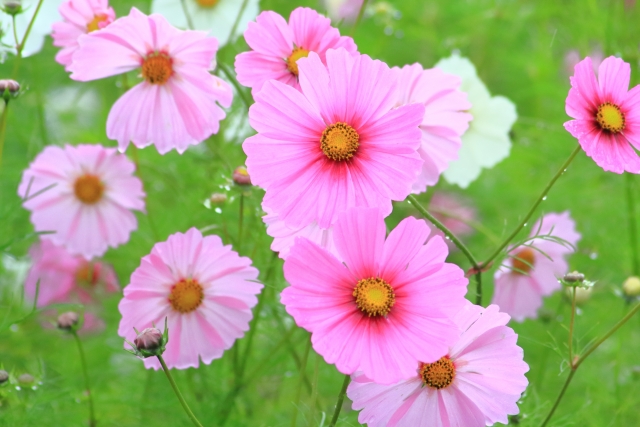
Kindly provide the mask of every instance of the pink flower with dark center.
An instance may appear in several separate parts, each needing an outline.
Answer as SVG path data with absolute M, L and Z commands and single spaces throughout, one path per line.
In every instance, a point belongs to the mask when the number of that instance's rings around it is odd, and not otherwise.
M 435 185 L 440 175 L 448 166 L 450 161 L 457 159 L 461 144 L 461 136 L 468 128 L 473 116 L 465 111 L 472 107 L 466 94 L 460 90 L 461 81 L 460 77 L 445 73 L 437 68 L 424 70 L 419 63 L 400 68 L 396 67 L 392 68 L 393 73 L 398 82 L 397 93 L 397 105 L 406 105 L 416 103 L 425 105 L 425 113 L 420 127 L 422 135 L 421 144 L 418 152 L 424 161 L 421 172 L 413 186 L 412 193 L 420 193 L 426 191 L 427 187 Z
M 575 119 L 564 123 L 565 128 L 576 138 L 587 155 L 606 171 L 621 173 L 625 171 L 633 173 L 640 173 L 640 159 L 635 150 L 640 149 L 640 84 L 629 91 L 630 65 L 619 58 L 612 57 L 605 58 L 599 66 L 597 79 L 592 69 L 591 58 L 587 57 L 575 66 L 575 74 L 570 79 L 572 87 L 566 100 L 566 114 Z
M 460 334 L 451 318 L 464 306 L 467 281 L 461 268 L 444 262 L 448 253 L 446 245 L 440 237 L 429 238 L 429 229 L 425 222 L 411 217 L 405 219 L 385 238 L 386 229 L 384 220 L 378 209 L 354 208 L 341 215 L 334 227 L 334 238 L 339 258 L 305 238 L 298 238 L 284 264 L 284 276 L 291 285 L 283 290 L 281 300 L 298 325 L 310 331 L 313 348 L 341 372 L 347 374 L 362 371 L 377 382 L 388 384 L 412 376 L 419 361 L 435 362 L 444 355 Z
M 133 272 L 130 282 L 124 289 L 124 297 L 118 306 L 122 316 L 118 331 L 119 335 L 132 342 L 137 337 L 133 328 L 142 330 L 153 325 L 163 325 L 166 317 L 169 330 L 169 340 L 163 357 L 168 367 L 182 369 L 199 366 L 200 360 L 207 365 L 217 358 L 248 330 L 252 314 L 251 310 L 257 303 L 257 296 L 264 285 L 257 282 L 258 270 L 253 267 L 249 258 L 239 256 L 229 245 L 225 246 L 217 235 L 203 237 L 197 229 L 192 228 L 186 233 L 177 233 L 170 236 L 167 241 L 156 244 L 149 255 L 142 258 L 140 266 Z M 144 359 L 145 367 L 157 369 L 161 366 L 156 357 Z
M 243 86 L 251 87 L 254 97 L 268 80 L 276 80 L 293 87 L 299 90 L 299 70 L 297 61 L 313 52 L 317 53 L 322 62 L 325 63 L 325 56 L 328 49 L 334 49 L 343 48 L 351 54 L 357 54 L 357 48 L 352 38 L 345 36 L 340 36 L 339 30 L 331 26 L 331 20 L 308 8 L 300 7 L 293 10 L 287 23 L 281 15 L 271 11 L 264 11 L 256 18 L 256 22 L 251 22 L 244 35 L 247 43 L 252 51 L 240 53 L 236 58 L 235 65 L 238 80 Z
M 450 348 L 447 354 L 434 363 L 412 364 L 413 373 L 410 378 L 391 385 L 382 385 L 374 382 L 363 373 L 354 375 L 346 393 L 353 402 L 353 410 L 361 410 L 358 419 L 360 423 L 373 427 L 484 427 L 499 422 L 508 425 L 508 415 L 519 413 L 517 402 L 529 383 L 524 374 L 530 369 L 523 359 L 523 350 L 516 344 L 517 336 L 512 329 L 506 326 L 510 316 L 499 312 L 497 306 L 491 305 L 485 309 L 467 302 L 464 308 L 456 315 L 455 320 L 462 333 L 457 341 Z
M 78 47 L 78 38 L 82 35 L 101 29 L 105 27 L 115 20 L 115 13 L 112 7 L 110 7 L 107 0 L 68 0 L 59 5 L 59 11 L 64 21 L 53 23 L 52 30 L 53 45 L 62 48 L 56 55 L 56 61 L 64 66 L 67 70 L 72 62 L 72 56 Z
M 565 257 L 574 252 L 575 246 L 582 236 L 575 229 L 575 224 L 567 211 L 560 214 L 552 213 L 546 215 L 535 224 L 530 235 L 531 239 L 524 245 L 513 248 L 509 251 L 509 257 L 504 265 L 494 275 L 495 288 L 492 303 L 498 305 L 502 311 L 506 312 L 516 321 L 521 322 L 526 318 L 537 318 L 537 311 L 543 303 L 542 297 L 547 296 L 561 288 L 558 279 L 563 277 L 569 270 Z
M 129 90 L 113 105 L 107 120 L 107 136 L 118 141 L 120 151 L 124 151 L 130 142 L 140 148 L 154 144 L 160 154 L 164 154 L 175 148 L 181 154 L 191 145 L 198 144 L 219 130 L 219 123 L 226 114 L 216 102 L 228 108 L 233 100 L 230 85 L 209 72 L 217 50 L 217 40 L 199 31 L 182 31 L 173 27 L 160 15 L 146 16 L 134 7 L 128 16 L 120 18 L 102 30 L 83 35 L 78 40 L 79 47 L 73 56 L 73 61 L 69 68 L 72 80 L 89 81 L 140 69 L 143 81 Z
M 145 207 L 142 183 L 134 174 L 135 166 L 128 158 L 115 150 L 97 145 L 85 145 L 73 146 L 67 145 L 63 148 L 55 146 L 47 146 L 23 173 L 18 193 L 23 200 L 23 206 L 31 212 L 31 220 L 36 232 L 47 232 L 40 237 L 63 247 L 72 254 L 84 256 L 87 260 L 104 254 L 109 247 L 115 247 L 128 241 L 131 232 L 137 229 L 137 220 L 132 210 L 143 211 Z
M 324 229 L 331 227 L 339 214 L 351 207 L 379 207 L 386 216 L 392 211 L 391 200 L 404 200 L 409 193 L 423 162 L 416 151 L 420 145 L 420 125 L 424 116 L 424 105 L 414 104 L 393 108 L 396 102 L 395 81 L 388 66 L 365 55 L 354 57 L 344 49 L 331 50 L 326 53 L 327 65 L 313 52 L 298 62 L 301 92 L 276 80 L 267 83 L 256 96 L 256 102 L 249 110 L 250 123 L 259 133 L 245 140 L 243 148 L 247 156 L 247 168 L 254 184 L 266 189 L 263 205 L 291 227 L 304 227 L 314 222 Z

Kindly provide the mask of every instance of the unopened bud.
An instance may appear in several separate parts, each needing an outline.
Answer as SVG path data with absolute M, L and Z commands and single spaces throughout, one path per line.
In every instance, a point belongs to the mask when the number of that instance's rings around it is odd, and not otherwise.
M 19 376 L 18 379 L 19 384 L 25 386 L 29 386 L 34 383 L 35 379 L 32 375 L 26 373 Z
M 563 279 L 565 282 L 570 283 L 583 282 L 585 278 L 584 274 L 575 271 L 566 274 Z
M 138 349 L 143 350 L 156 350 L 161 346 L 163 337 L 161 332 L 156 328 L 146 328 L 135 338 L 134 343 Z
M 235 184 L 242 185 L 252 185 L 250 177 L 247 170 L 244 166 L 240 166 L 235 169 L 232 175 L 232 178 Z
M 210 197 L 209 199 L 212 204 L 222 204 L 226 202 L 227 200 L 227 195 L 223 193 L 213 193 Z
M 21 2 L 16 0 L 8 0 L 3 2 L 2 6 L 2 10 L 6 13 L 11 16 L 15 16 L 23 11 Z
M 6 104 L 9 100 L 18 96 L 20 92 L 20 85 L 17 81 L 8 79 L 2 79 L 0 82 L 0 95 L 4 100 Z
M 57 327 L 62 330 L 69 331 L 76 330 L 79 322 L 80 318 L 78 314 L 74 312 L 65 312 L 58 317 L 57 322 Z
M 9 376 L 8 372 L 4 371 L 5 370 L 0 370 L 0 384 L 2 384 L 8 381 L 9 377 Z
M 631 276 L 624 281 L 622 288 L 625 295 L 631 297 L 640 296 L 640 278 L 635 276 Z
M 577 305 L 581 305 L 585 303 L 590 299 L 592 292 L 592 287 L 584 288 L 586 287 L 571 287 L 566 289 L 566 294 L 570 299 L 573 298 L 573 293 L 575 289 L 575 297 Z

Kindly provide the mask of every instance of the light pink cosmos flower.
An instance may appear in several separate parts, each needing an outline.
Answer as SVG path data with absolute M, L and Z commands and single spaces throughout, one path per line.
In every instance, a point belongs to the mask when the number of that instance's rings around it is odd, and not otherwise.
M 168 367 L 182 369 L 199 366 L 199 360 L 206 364 L 217 358 L 248 330 L 252 314 L 251 309 L 257 304 L 257 296 L 264 285 L 257 282 L 258 270 L 251 266 L 251 260 L 232 250 L 230 245 L 224 246 L 220 238 L 214 235 L 204 237 L 195 227 L 186 232 L 170 235 L 167 241 L 156 244 L 149 255 L 142 258 L 140 266 L 132 273 L 130 284 L 124 288 L 124 297 L 118 306 L 122 316 L 118 331 L 119 335 L 131 341 L 135 339 L 134 327 L 140 331 L 155 324 L 159 326 L 164 324 L 164 319 L 168 318 L 169 342 L 163 355 Z M 143 360 L 147 368 L 159 369 L 160 365 L 156 357 Z
M 437 68 L 424 70 L 419 63 L 407 65 L 402 68 L 396 67 L 392 68 L 394 78 L 398 80 L 397 95 L 397 105 L 406 105 L 416 103 L 425 105 L 425 113 L 420 128 L 422 133 L 421 144 L 418 152 L 424 161 L 421 172 L 413 185 L 412 192 L 417 194 L 426 191 L 427 186 L 432 186 L 436 184 L 440 175 L 448 166 L 450 161 L 457 159 L 461 144 L 461 136 L 468 128 L 473 116 L 465 111 L 472 107 L 466 94 L 460 90 L 461 81 L 460 77 L 448 74 Z
M 444 355 L 460 334 L 451 319 L 463 306 L 467 280 L 459 267 L 444 262 L 448 253 L 446 245 L 440 237 L 429 238 L 429 229 L 424 221 L 409 217 L 405 219 L 385 238 L 385 222 L 378 209 L 354 208 L 341 215 L 334 228 L 334 239 L 340 259 L 306 238 L 298 238 L 284 264 L 284 276 L 291 285 L 282 292 L 281 301 L 299 326 L 311 332 L 313 348 L 341 372 L 349 375 L 359 370 L 378 382 L 388 384 L 412 376 L 419 361 L 435 362 Z
M 115 20 L 115 13 L 112 7 L 110 7 L 107 0 L 68 0 L 59 5 L 59 11 L 64 21 L 53 23 L 52 30 L 53 45 L 62 48 L 56 55 L 56 61 L 62 65 L 68 70 L 72 60 L 72 56 L 78 48 L 78 38 L 82 35 L 101 29 L 105 27 Z
M 299 89 L 299 70 L 297 62 L 300 58 L 307 57 L 311 51 L 317 53 L 323 63 L 328 49 L 344 48 L 351 54 L 357 54 L 357 48 L 352 38 L 347 36 L 340 36 L 339 30 L 331 26 L 331 21 L 310 8 L 299 7 L 293 10 L 287 23 L 282 16 L 272 11 L 264 11 L 256 18 L 256 22 L 250 22 L 244 35 L 247 43 L 252 51 L 240 53 L 236 58 L 235 65 L 238 82 L 245 86 L 252 88 L 254 98 L 268 80 L 276 80 Z
M 327 13 L 333 20 L 338 22 L 342 21 L 349 22 L 353 22 L 356 20 L 363 5 L 364 0 L 323 0 L 322 2 L 327 9 Z
M 457 237 L 462 237 L 472 234 L 474 230 L 469 224 L 476 220 L 476 209 L 469 205 L 468 201 L 461 198 L 455 194 L 441 191 L 437 191 L 433 193 L 429 202 L 429 210 L 434 216 L 438 220 Z M 438 235 L 445 238 L 445 234 L 432 224 L 428 223 L 433 234 Z M 445 239 L 450 252 L 459 250 L 449 239 Z
M 587 155 L 606 171 L 621 173 L 625 171 L 633 173 L 640 173 L 640 158 L 634 149 L 640 149 L 640 84 L 629 91 L 630 65 L 619 58 L 611 57 L 604 59 L 599 67 L 597 81 L 593 71 L 590 56 L 575 65 L 575 75 L 570 79 L 572 87 L 566 100 L 566 114 L 575 119 L 564 123 L 565 128 L 576 138 Z
M 510 317 L 498 311 L 498 306 L 492 305 L 486 308 L 467 303 L 454 319 L 463 333 L 446 355 L 434 363 L 412 364 L 413 374 L 410 379 L 391 385 L 377 384 L 362 373 L 355 374 L 347 390 L 347 395 L 353 402 L 353 410 L 361 410 L 358 421 L 371 427 L 482 427 L 492 425 L 497 422 L 508 424 L 508 415 L 519 413 L 517 402 L 529 383 L 524 374 L 530 369 L 523 359 L 523 350 L 516 344 L 517 336 L 512 329 L 506 326 Z
M 301 92 L 278 81 L 269 81 L 256 96 L 256 102 L 249 110 L 250 124 L 259 133 L 245 140 L 243 148 L 248 157 L 246 164 L 253 183 L 267 190 L 262 204 L 274 213 L 290 227 L 303 227 L 315 222 L 322 228 L 330 228 L 340 213 L 357 206 L 381 208 L 385 216 L 392 211 L 391 200 L 403 200 L 409 193 L 423 162 L 416 151 L 420 145 L 420 124 L 424 115 L 424 106 L 419 104 L 408 105 L 395 108 L 395 80 L 388 65 L 364 55 L 354 57 L 344 49 L 331 50 L 326 53 L 327 66 L 315 52 L 299 61 Z
M 87 260 L 103 255 L 109 247 L 115 247 L 128 241 L 131 232 L 137 229 L 137 220 L 132 210 L 144 211 L 145 206 L 142 182 L 134 175 L 135 165 L 125 156 L 110 148 L 105 148 L 99 145 L 85 145 L 73 146 L 67 145 L 63 148 L 55 146 L 47 146 L 23 173 L 18 193 L 23 200 L 23 206 L 31 212 L 31 220 L 37 232 L 48 232 L 40 237 L 65 247 L 71 254 L 84 256 Z
M 582 236 L 575 229 L 575 222 L 570 218 L 569 211 L 558 214 L 554 213 L 547 214 L 535 224 L 530 235 L 533 239 L 529 241 L 525 245 L 512 248 L 509 252 L 509 257 L 505 264 L 494 275 L 495 288 L 492 303 L 498 305 L 501 310 L 509 314 L 514 320 L 521 322 L 526 318 L 536 318 L 538 310 L 542 304 L 542 297 L 549 295 L 561 288 L 558 278 L 563 277 L 568 271 L 568 265 L 564 257 L 574 252 L 575 246 Z
M 113 105 L 107 120 L 107 136 L 118 141 L 120 151 L 125 151 L 130 141 L 139 148 L 154 144 L 160 154 L 164 154 L 175 148 L 181 154 L 191 145 L 198 144 L 219 130 L 219 123 L 226 114 L 216 102 L 227 108 L 231 105 L 233 95 L 229 85 L 209 72 L 217 50 L 217 40 L 199 31 L 181 31 L 171 26 L 162 15 L 147 16 L 134 7 L 128 16 L 120 18 L 102 30 L 81 36 L 78 40 L 79 47 L 73 56 L 73 61 L 69 68 L 72 80 L 89 81 L 140 69 L 143 81 L 129 90 Z

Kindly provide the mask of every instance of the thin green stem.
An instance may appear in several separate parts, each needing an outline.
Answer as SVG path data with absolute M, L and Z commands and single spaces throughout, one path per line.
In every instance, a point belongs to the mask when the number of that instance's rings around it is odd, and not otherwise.
M 0 167 L 1 165 L 2 157 L 5 138 L 6 132 L 6 127 L 8 112 L 9 107 L 8 109 L 9 102 L 5 102 L 4 108 L 0 117 Z
M 245 105 L 248 110 L 251 105 L 251 103 L 246 97 L 245 91 L 239 84 L 233 74 L 224 63 L 218 63 L 218 67 L 227 78 L 234 87 L 240 98 Z
M 343 384 L 337 399 L 336 405 L 329 427 L 333 427 L 336 425 L 343 403 L 347 388 L 351 380 L 351 376 L 347 374 L 344 379 Z
M 230 32 L 229 35 L 228 39 L 228 43 L 233 43 L 233 38 L 241 20 L 243 14 L 245 10 L 248 3 L 248 0 L 244 0 Z
M 238 241 L 237 246 L 240 247 L 241 246 L 244 218 L 244 192 L 240 193 L 239 210 L 238 231 L 237 243 Z
M 576 156 L 581 151 L 581 147 L 579 144 L 549 182 L 541 194 L 534 203 L 518 226 L 513 231 L 500 245 L 482 264 L 482 266 L 488 266 L 491 261 L 493 261 L 516 236 L 527 223 L 539 205 L 546 197 L 548 193 L 558 179 L 559 179 Z
M 309 336 L 306 345 L 300 370 L 300 376 L 297 387 L 296 396 L 296 400 L 294 404 L 294 410 L 292 416 L 291 423 L 291 427 L 295 427 L 296 426 L 298 410 L 300 399 L 302 392 L 302 387 L 304 383 L 305 373 L 307 362 L 311 347 L 311 341 Z
M 488 228 L 479 222 L 465 219 L 446 210 L 439 209 L 431 207 L 431 212 L 441 215 L 445 217 L 450 218 L 463 223 L 468 226 L 474 229 L 487 237 L 497 244 L 500 243 L 500 238 L 495 234 Z
M 630 247 L 632 255 L 632 273 L 637 276 L 640 275 L 640 256 L 638 248 L 638 234 L 636 220 L 635 203 L 633 193 L 633 175 L 629 173 L 625 173 L 626 195 L 627 201 L 628 217 L 629 239 Z
M 33 15 L 29 23 L 23 38 L 18 47 L 17 46 L 17 51 L 18 57 L 22 57 L 22 50 L 23 50 L 36 18 L 39 12 L 43 2 L 43 0 L 39 0 Z
M 357 17 L 353 27 L 351 31 L 351 35 L 352 37 L 355 33 L 361 21 L 367 6 L 368 0 L 364 0 L 361 6 Z
M 541 425 L 541 427 L 545 427 L 553 415 L 559 404 L 569 385 L 572 379 L 576 372 L 575 368 L 571 370 L 554 404 L 549 413 Z
M 316 409 L 318 394 L 318 385 L 319 367 L 321 358 L 319 354 L 315 353 L 315 359 L 314 370 L 312 382 L 311 403 L 310 405 L 311 413 L 309 418 L 312 425 L 315 425 L 315 419 Z
M 95 415 L 93 399 L 91 391 L 90 383 L 85 355 L 81 341 L 76 331 L 72 330 L 72 334 L 76 341 L 79 353 L 85 382 L 85 386 L 88 397 L 89 409 L 89 423 L 90 427 L 96 427 L 96 419 Z
M 13 32 L 16 49 L 16 53 L 18 52 L 18 48 L 20 43 L 17 33 L 16 22 L 16 14 L 12 15 L 12 22 Z
M 572 367 L 573 365 L 573 350 L 572 345 L 573 341 L 574 323 L 576 307 L 576 287 L 572 287 L 572 309 L 570 321 L 569 336 L 568 340 L 569 362 Z
M 169 369 L 166 364 L 161 355 L 157 355 L 158 360 L 159 360 L 166 375 L 175 393 L 183 408 L 195 426 L 202 427 L 202 425 L 197 419 L 187 404 L 170 373 Z
M 191 16 L 187 8 L 185 0 L 179 0 L 181 1 L 181 5 L 186 18 L 187 22 L 188 29 L 193 30 L 195 29 Z

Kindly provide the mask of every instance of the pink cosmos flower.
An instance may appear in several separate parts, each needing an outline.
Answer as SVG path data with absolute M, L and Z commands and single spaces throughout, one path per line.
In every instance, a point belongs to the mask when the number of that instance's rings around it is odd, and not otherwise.
M 523 350 L 516 344 L 517 336 L 512 329 L 506 326 L 510 316 L 499 312 L 497 306 L 491 305 L 485 309 L 479 306 L 467 303 L 454 319 L 462 332 L 461 336 L 451 347 L 447 354 L 434 363 L 412 364 L 413 374 L 411 378 L 392 385 L 377 384 L 362 373 L 355 374 L 347 390 L 347 395 L 353 402 L 353 410 L 361 410 L 358 421 L 371 427 L 482 427 L 492 425 L 497 422 L 508 424 L 508 414 L 518 414 L 517 402 L 529 383 L 524 374 L 530 369 L 523 359 Z
M 181 31 L 171 26 L 162 15 L 147 16 L 134 7 L 129 15 L 115 21 L 103 30 L 80 36 L 78 40 L 79 47 L 73 56 L 73 62 L 68 68 L 72 73 L 70 78 L 81 81 L 88 81 L 128 72 L 139 68 L 143 81 L 125 93 L 113 106 L 107 119 L 107 136 L 118 141 L 120 150 L 124 152 L 130 141 L 140 149 L 154 143 L 159 153 L 164 154 L 173 149 L 182 154 L 188 147 L 199 143 L 219 130 L 219 122 L 225 117 L 225 113 L 216 102 L 228 108 L 232 101 L 232 92 L 229 84 L 208 72 L 217 51 L 217 40 L 199 31 Z
M 312 242 L 327 250 L 332 254 L 337 256 L 337 252 L 334 241 L 332 228 L 326 229 L 319 227 L 315 221 L 309 225 L 301 227 L 291 227 L 286 225 L 276 214 L 269 213 L 262 218 L 267 227 L 266 233 L 274 239 L 271 246 L 272 250 L 279 253 L 279 257 L 284 259 L 289 255 L 291 247 L 293 246 L 297 237 L 303 237 L 308 239 Z
M 591 58 L 587 57 L 575 66 L 575 75 L 570 79 L 572 87 L 566 100 L 566 114 L 575 119 L 564 123 L 565 128 L 577 139 L 587 155 L 606 171 L 621 173 L 625 171 L 633 173 L 640 173 L 640 159 L 634 149 L 640 149 L 640 84 L 628 92 L 630 77 L 630 65 L 619 58 L 611 57 L 604 59 L 599 67 L 597 81 L 592 69 Z
M 560 214 L 552 213 L 546 215 L 535 224 L 530 235 L 532 239 L 524 245 L 513 248 L 509 251 L 509 257 L 505 264 L 494 275 L 495 288 L 492 303 L 498 305 L 501 310 L 509 314 L 514 320 L 521 322 L 526 318 L 536 318 L 538 310 L 542 304 L 542 297 L 549 295 L 561 288 L 558 278 L 563 277 L 568 271 L 568 265 L 564 257 L 574 252 L 575 246 L 582 236 L 575 229 L 575 224 L 567 211 Z
M 163 356 L 168 367 L 182 369 L 199 366 L 199 359 L 206 364 L 217 358 L 248 330 L 252 314 L 251 310 L 257 303 L 257 295 L 264 286 L 257 282 L 258 270 L 253 267 L 249 258 L 239 256 L 229 245 L 224 246 L 220 238 L 214 235 L 204 237 L 195 227 L 186 232 L 170 235 L 167 241 L 156 244 L 149 255 L 142 258 L 140 266 L 132 273 L 130 284 L 124 288 L 124 297 L 118 306 L 122 316 L 118 334 L 132 342 L 136 335 L 134 329 L 142 330 L 155 324 L 159 326 L 164 324 L 164 319 L 168 318 L 169 342 Z M 147 368 L 159 369 L 160 365 L 156 357 L 143 360 Z
M 65 67 L 67 71 L 72 62 L 72 56 L 78 48 L 78 38 L 82 35 L 101 29 L 105 27 L 115 20 L 115 13 L 112 7 L 110 7 L 107 0 L 68 0 L 59 5 L 59 11 L 63 18 L 63 21 L 54 23 L 52 27 L 52 36 L 54 46 L 63 48 L 56 54 L 56 61 Z
M 31 220 L 37 232 L 48 232 L 40 237 L 65 247 L 71 254 L 84 256 L 87 260 L 104 254 L 109 247 L 115 247 L 128 241 L 131 232 L 137 229 L 137 220 L 132 210 L 143 211 L 145 206 L 142 182 L 134 174 L 135 166 L 127 157 L 118 153 L 115 149 L 105 148 L 99 145 L 85 145 L 73 146 L 67 145 L 63 148 L 55 146 L 47 146 L 23 173 L 18 193 L 23 200 L 23 206 L 31 212 Z
M 460 91 L 461 79 L 456 76 L 445 73 L 438 68 L 424 70 L 419 63 L 400 68 L 396 67 L 392 68 L 394 78 L 398 80 L 397 95 L 397 105 L 406 105 L 416 103 L 425 105 L 425 113 L 420 128 L 422 133 L 421 144 L 418 152 L 424 161 L 421 172 L 413 186 L 412 192 L 417 194 L 426 191 L 427 186 L 432 186 L 436 184 L 440 175 L 448 166 L 450 161 L 457 159 L 461 144 L 461 136 L 468 128 L 473 116 L 465 111 L 472 107 L 465 92 Z
M 331 21 L 310 8 L 299 7 L 293 10 L 287 23 L 282 16 L 272 11 L 264 11 L 256 18 L 256 22 L 250 22 L 244 35 L 247 43 L 252 51 L 240 53 L 236 58 L 235 65 L 238 82 L 245 86 L 252 88 L 254 98 L 268 80 L 276 80 L 293 87 L 299 89 L 299 70 L 297 62 L 300 58 L 307 57 L 311 51 L 317 53 L 323 63 L 328 49 L 345 48 L 350 54 L 357 54 L 357 47 L 351 37 L 341 36 L 338 29 L 331 27 Z
M 369 377 L 380 383 L 391 383 L 412 376 L 418 361 L 436 362 L 458 338 L 457 328 L 451 319 L 463 305 L 467 282 L 461 269 L 453 264 L 444 263 L 448 253 L 446 245 L 440 237 L 429 238 L 429 229 L 424 221 L 409 217 L 405 219 L 385 238 L 385 222 L 379 210 L 368 208 L 353 208 L 341 215 L 334 228 L 334 239 L 341 261 L 325 249 L 305 238 L 298 238 L 284 264 L 284 276 L 291 285 L 282 292 L 281 301 L 298 325 L 311 332 L 312 347 L 330 363 L 335 363 L 338 370 L 347 375 L 361 370 Z
M 316 221 L 321 228 L 330 228 L 340 213 L 357 206 L 381 208 L 385 216 L 392 210 L 391 200 L 403 200 L 409 193 L 423 162 L 416 151 L 420 145 L 420 124 L 424 115 L 424 106 L 419 104 L 408 105 L 395 108 L 395 81 L 388 66 L 365 55 L 354 57 L 344 49 L 331 50 L 326 53 L 327 66 L 323 64 L 319 55 L 313 52 L 298 61 L 301 92 L 278 81 L 268 81 L 256 96 L 256 102 L 249 110 L 250 124 L 259 133 L 245 140 L 243 148 L 248 157 L 246 163 L 253 182 L 266 190 L 263 205 L 274 213 L 290 227 L 304 227 Z

